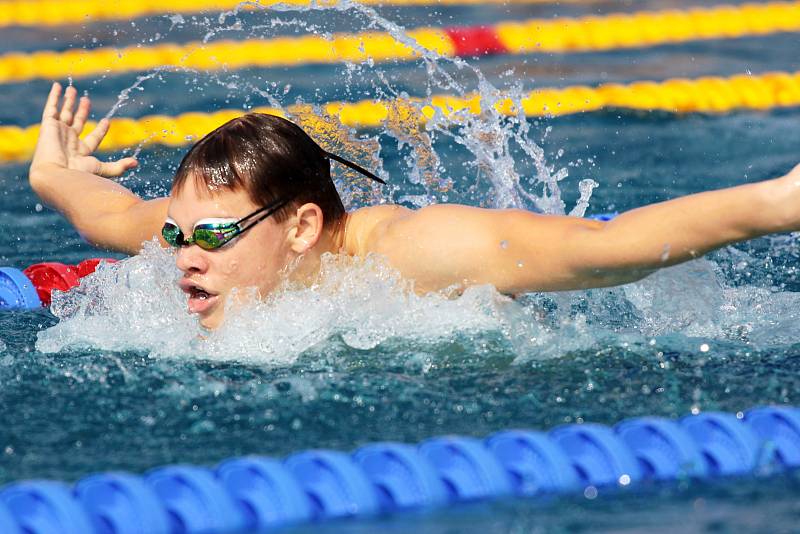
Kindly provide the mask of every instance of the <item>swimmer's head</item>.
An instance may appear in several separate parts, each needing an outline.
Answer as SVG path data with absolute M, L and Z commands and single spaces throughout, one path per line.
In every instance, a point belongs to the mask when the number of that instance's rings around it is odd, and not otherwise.
M 181 162 L 173 182 L 173 192 L 182 189 L 188 180 L 193 180 L 200 190 L 205 189 L 212 195 L 222 191 L 245 191 L 255 205 L 265 206 L 281 199 L 292 199 L 272 216 L 278 223 L 286 220 L 297 206 L 312 203 L 320 207 L 326 229 L 337 223 L 345 214 L 345 210 L 331 177 L 329 154 L 297 125 L 285 119 L 272 115 L 252 113 L 229 121 L 204 137 L 190 149 Z
M 170 196 L 167 222 L 163 234 L 166 241 L 177 247 L 177 264 L 184 275 L 179 285 L 188 295 L 189 312 L 199 314 L 202 326 L 214 328 L 222 322 L 225 306 L 234 290 L 242 290 L 237 294 L 248 294 L 254 288 L 259 296 L 265 296 L 277 286 L 285 272 L 290 271 L 300 280 L 317 271 L 321 254 L 341 248 L 346 212 L 330 175 L 330 159 L 335 160 L 382 184 L 381 179 L 358 165 L 325 151 L 298 126 L 280 117 L 262 114 L 249 114 L 230 121 L 204 137 L 186 154 L 177 171 Z
M 221 324 L 229 297 L 234 293 L 248 295 L 253 287 L 260 296 L 265 296 L 275 288 L 290 267 L 297 276 L 312 272 L 322 253 L 336 248 L 335 233 L 347 215 L 331 179 L 329 155 L 296 125 L 278 117 L 260 114 L 250 114 L 228 122 L 199 141 L 184 157 L 174 179 L 168 212 L 169 241 L 177 246 L 176 264 L 184 274 L 179 286 L 188 294 L 189 311 L 198 315 L 203 326 L 213 329 Z M 242 232 L 222 246 L 215 248 L 214 240 L 201 232 L 209 228 L 227 228 L 246 218 L 247 223 L 241 223 Z M 277 202 L 281 207 L 275 211 L 263 209 Z M 222 231 L 223 240 L 228 234 Z

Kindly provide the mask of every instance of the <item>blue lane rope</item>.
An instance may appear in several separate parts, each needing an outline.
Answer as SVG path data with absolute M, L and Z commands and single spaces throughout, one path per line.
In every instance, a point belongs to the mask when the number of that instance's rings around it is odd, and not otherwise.
M 687 416 L 677 421 L 654 417 L 631 418 L 611 427 L 592 423 L 564 425 L 547 432 L 511 430 L 496 433 L 483 440 L 456 436 L 432 438 L 417 445 L 386 443 L 366 444 L 351 454 L 327 450 L 302 451 L 282 460 L 258 457 L 227 459 L 214 469 L 185 465 L 159 467 L 142 476 L 120 472 L 90 475 L 71 486 L 55 481 L 22 481 L 0 488 L 0 532 L 7 534 L 207 534 L 263 531 L 288 525 L 345 518 L 371 517 L 403 511 L 440 508 L 458 503 L 504 497 L 572 494 L 594 488 L 646 487 L 647 483 L 694 479 L 701 480 L 766 472 L 777 472 L 800 467 L 800 408 L 781 406 L 758 407 L 737 415 L 715 412 Z
M 42 304 L 32 283 L 22 271 L 11 267 L 0 267 L 0 310 L 35 309 L 40 308 Z

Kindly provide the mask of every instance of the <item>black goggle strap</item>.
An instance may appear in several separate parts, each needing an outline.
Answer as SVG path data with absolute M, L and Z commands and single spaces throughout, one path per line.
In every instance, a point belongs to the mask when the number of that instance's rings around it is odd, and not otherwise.
M 290 197 L 285 199 L 280 199 L 269 204 L 251 213 L 234 223 L 238 227 L 241 229 L 241 224 L 264 212 L 268 212 L 264 216 L 259 218 L 256 222 L 260 222 L 274 213 L 283 207 L 291 201 Z
M 235 223 L 238 229 L 235 235 L 239 235 L 269 217 L 289 203 L 293 199 L 289 198 L 285 198 L 269 204 L 266 206 L 246 216 Z M 262 213 L 263 214 L 245 227 L 242 227 L 242 223 Z
M 358 172 L 374 181 L 384 185 L 387 183 L 383 180 L 376 175 L 357 164 L 329 152 L 325 152 L 326 157 L 330 158 Z

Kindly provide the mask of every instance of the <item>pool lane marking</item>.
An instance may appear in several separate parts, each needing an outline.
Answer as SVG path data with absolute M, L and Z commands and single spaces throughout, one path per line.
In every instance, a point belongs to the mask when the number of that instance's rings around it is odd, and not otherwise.
M 690 79 L 675 78 L 662 81 L 639 81 L 627 84 L 608 83 L 593 87 L 583 85 L 532 90 L 516 101 L 509 97 L 501 98 L 492 104 L 498 112 L 505 115 L 520 114 L 528 116 L 556 116 L 614 108 L 677 113 L 701 112 L 708 113 L 722 113 L 740 109 L 767 110 L 779 107 L 800 106 L 800 71 L 792 73 L 785 72 Z M 482 112 L 481 95 L 471 94 L 464 97 L 437 95 L 424 102 L 420 99 L 386 101 L 370 100 L 321 104 L 319 108 L 345 125 L 356 128 L 375 128 L 389 122 L 397 128 L 410 127 L 430 119 L 438 111 L 454 124 Z M 109 132 L 99 149 L 105 151 L 114 151 L 141 145 L 183 146 L 195 141 L 225 122 L 243 114 L 243 110 L 223 110 L 209 113 L 190 112 L 176 116 L 154 115 L 137 118 L 114 118 Z M 0 125 L 0 161 L 27 161 L 31 156 L 37 140 L 39 125 L 25 127 Z M 307 106 L 287 106 L 288 114 L 303 116 L 313 130 L 315 120 L 325 124 L 325 117 L 314 119 L 315 109 Z M 256 108 L 251 111 L 284 115 L 281 111 L 270 108 Z
M 646 11 L 577 18 L 535 19 L 518 22 L 504 22 L 491 26 L 411 29 L 406 33 L 422 47 L 448 57 L 470 57 L 488 55 L 602 51 L 680 43 L 697 40 L 734 38 L 788 32 L 800 32 L 800 1 L 794 1 L 678 10 Z M 329 39 L 316 35 L 234 41 L 167 43 L 149 46 L 138 45 L 122 48 L 73 49 L 65 51 L 12 52 L 0 55 L 0 83 L 24 82 L 34 79 L 65 79 L 143 71 L 165 66 L 206 71 L 228 69 L 284 67 L 318 64 L 407 61 L 419 58 L 419 53 L 383 32 L 366 32 L 357 34 L 339 33 Z
M 72 0 L 0 0 L 0 27 L 19 26 L 41 27 L 91 23 L 101 21 L 128 20 L 132 18 L 150 16 L 166 16 L 175 14 L 192 15 L 208 12 L 219 12 L 236 9 L 238 5 L 242 10 L 267 9 L 278 4 L 302 7 L 313 5 L 311 0 L 255 0 L 247 4 L 240 0 Z M 603 2 L 607 0 L 359 0 L 359 3 L 372 6 L 404 6 L 433 7 L 466 5 L 553 4 L 590 4 Z M 338 3 L 334 0 L 316 0 L 315 6 L 334 6 Z

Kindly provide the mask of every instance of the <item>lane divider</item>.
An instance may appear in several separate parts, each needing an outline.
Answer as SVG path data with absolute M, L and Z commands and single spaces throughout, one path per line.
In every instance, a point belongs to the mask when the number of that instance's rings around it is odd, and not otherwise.
M 312 5 L 312 0 L 254 0 L 250 3 L 243 0 L 115 0 L 111 2 L 103 0 L 72 0 L 68 3 L 58 0 L 0 0 L 0 27 L 15 26 L 30 26 L 35 27 L 90 23 L 100 21 L 127 20 L 137 17 L 167 15 L 178 13 L 188 15 L 211 11 L 230 11 L 238 6 L 245 10 L 268 8 L 277 4 L 303 7 Z M 417 6 L 430 7 L 458 5 L 517 4 L 556 4 L 560 3 L 581 4 L 599 3 L 603 0 L 360 0 L 361 4 L 385 6 Z M 332 6 L 337 5 L 337 0 L 313 0 L 313 5 Z
M 79 285 L 82 278 L 94 272 L 101 263 L 114 263 L 118 260 L 107 258 L 91 258 L 74 265 L 68 265 L 58 262 L 49 262 L 34 264 L 21 271 L 11 267 L 0 267 L 0 311 L 17 310 L 30 310 L 51 305 L 53 290 L 67 291 Z
M 792 73 L 776 72 L 759 75 L 738 75 L 730 77 L 705 77 L 694 79 L 670 79 L 660 82 L 642 81 L 625 84 L 608 83 L 596 87 L 578 86 L 534 90 L 523 96 L 520 111 L 510 98 L 500 100 L 493 105 L 498 112 L 509 115 L 521 112 L 528 116 L 555 116 L 613 108 L 682 113 L 694 112 L 721 113 L 741 109 L 761 110 L 800 105 L 800 71 Z M 424 122 L 439 112 L 455 122 L 466 116 L 482 113 L 480 95 L 472 94 L 464 97 L 442 95 L 434 96 L 424 103 L 420 99 L 390 101 L 332 102 L 319 106 L 323 112 L 338 119 L 344 125 L 356 128 L 379 128 L 387 120 L 398 121 L 402 124 L 411 121 Z M 176 116 L 152 115 L 136 119 L 128 118 L 113 118 L 110 131 L 99 148 L 105 151 L 115 151 L 139 145 L 161 144 L 171 146 L 183 146 L 193 142 L 222 124 L 244 113 L 240 110 L 222 110 L 209 113 L 190 112 Z M 0 126 L 0 161 L 27 161 L 31 156 L 37 140 L 39 125 L 27 126 Z M 308 116 L 309 106 L 288 106 L 289 115 L 295 112 Z M 249 111 L 285 115 L 281 110 L 259 106 Z
M 536 498 L 581 494 L 592 500 L 601 494 L 642 491 L 656 483 L 681 483 L 714 480 L 758 474 L 762 476 L 800 468 L 800 409 L 786 406 L 756 407 L 743 413 L 705 412 L 675 421 L 658 417 L 629 418 L 612 427 L 594 423 L 562 425 L 547 432 L 519 430 L 500 431 L 484 439 L 458 436 L 435 437 L 417 445 L 389 442 L 366 444 L 352 453 L 318 449 L 295 453 L 282 460 L 256 456 L 228 459 L 214 468 L 183 465 L 160 467 L 141 475 L 119 472 L 90 475 L 72 485 L 53 481 L 22 481 L 0 488 L 0 526 L 5 534 L 84 534 L 116 532 L 130 534 L 203 534 L 271 531 L 284 526 L 457 506 L 462 503 L 491 500 L 510 496 Z
M 523 54 L 553 52 L 598 51 L 679 43 L 696 40 L 730 38 L 800 31 L 800 1 L 719 6 L 684 10 L 647 11 L 578 18 L 536 19 L 519 22 L 504 22 L 491 26 L 413 29 L 407 33 L 423 47 L 449 57 L 458 56 L 467 57 L 497 54 Z M 124 48 L 71 49 L 63 52 L 45 51 L 0 54 L 0 83 L 20 82 L 38 78 L 54 79 L 73 78 L 147 70 L 164 66 L 210 71 L 223 69 L 262 68 L 347 62 L 365 62 L 408 61 L 420 56 L 416 51 L 383 32 L 366 32 L 359 34 L 336 34 L 330 39 L 315 35 L 207 43 L 193 42 L 183 44 L 167 43 L 150 46 L 137 45 Z

